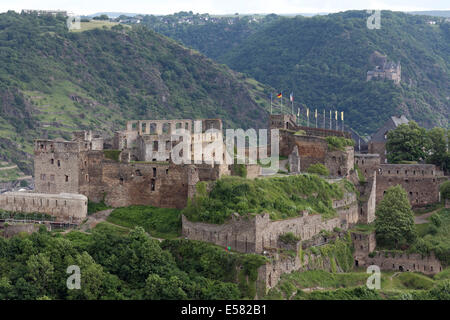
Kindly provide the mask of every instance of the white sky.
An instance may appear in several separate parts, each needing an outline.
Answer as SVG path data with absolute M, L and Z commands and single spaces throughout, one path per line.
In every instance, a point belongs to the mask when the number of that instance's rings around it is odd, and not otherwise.
M 19 12 L 23 9 L 64 10 L 83 15 L 99 12 L 121 12 L 151 14 L 169 14 L 181 11 L 192 11 L 196 13 L 226 14 L 241 13 L 273 13 L 284 14 L 303 13 L 336 12 L 353 9 L 357 10 L 368 9 L 387 9 L 397 11 L 449 10 L 450 10 L 450 0 L 444 0 L 333 0 L 233 0 L 115 0 L 22 0 L 0 0 L 0 12 L 5 12 L 9 10 L 14 10 Z

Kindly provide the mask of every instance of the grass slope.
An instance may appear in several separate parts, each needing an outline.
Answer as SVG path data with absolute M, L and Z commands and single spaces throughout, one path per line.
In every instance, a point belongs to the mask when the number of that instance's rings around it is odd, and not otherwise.
M 259 178 L 252 180 L 236 177 L 224 177 L 217 181 L 210 192 L 206 193 L 206 185 L 201 183 L 197 185 L 198 195 L 183 211 L 187 218 L 193 221 L 203 221 L 213 223 L 222 223 L 229 219 L 233 213 L 237 212 L 241 215 L 252 214 L 269 213 L 272 220 L 283 219 L 298 216 L 302 210 L 306 210 L 311 214 L 320 214 L 325 218 L 334 217 L 336 213 L 332 206 L 332 199 L 341 199 L 348 188 L 348 184 L 330 183 L 315 175 L 299 175 L 293 176 L 266 178 Z

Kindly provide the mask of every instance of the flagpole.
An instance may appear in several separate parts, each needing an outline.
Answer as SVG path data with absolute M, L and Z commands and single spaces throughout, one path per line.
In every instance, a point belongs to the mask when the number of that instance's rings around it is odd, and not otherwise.
M 272 103 L 273 97 L 272 99 L 272 94 L 271 92 L 270 99 L 270 114 L 272 114 Z
M 309 108 L 307 108 L 307 127 L 309 127 Z
M 315 115 L 316 129 L 318 126 L 318 118 L 317 109 L 315 109 Z
M 330 115 L 329 119 L 330 121 L 329 122 L 330 126 L 330 130 L 332 130 L 332 111 L 330 108 Z
M 281 114 L 284 114 L 283 105 L 283 99 L 282 90 L 281 92 Z
M 292 108 L 291 112 L 293 116 L 294 114 L 294 104 L 293 91 L 290 96 L 291 102 L 291 110 Z
M 323 111 L 323 128 L 326 129 L 325 126 L 326 126 L 325 119 L 325 108 Z

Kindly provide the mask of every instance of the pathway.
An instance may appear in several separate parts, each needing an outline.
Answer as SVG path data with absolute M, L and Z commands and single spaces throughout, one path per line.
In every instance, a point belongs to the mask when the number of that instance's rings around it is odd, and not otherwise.
M 442 209 L 440 208 L 438 209 L 437 209 L 428 213 L 423 214 L 421 215 L 415 216 L 415 224 L 423 224 L 431 222 L 427 220 L 429 217 L 440 210 Z

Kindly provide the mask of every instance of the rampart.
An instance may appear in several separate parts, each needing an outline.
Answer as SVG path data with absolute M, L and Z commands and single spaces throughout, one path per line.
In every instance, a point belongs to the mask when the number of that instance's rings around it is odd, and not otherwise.
M 280 247 L 279 236 L 286 233 L 291 232 L 303 240 L 308 240 L 319 234 L 323 229 L 330 232 L 337 228 L 345 229 L 358 222 L 358 208 L 356 200 L 356 195 L 352 193 L 347 193 L 343 200 L 337 200 L 333 201 L 333 206 L 337 212 L 337 217 L 326 220 L 324 220 L 320 214 L 309 215 L 307 211 L 304 211 L 301 216 L 283 220 L 271 221 L 268 214 L 258 215 L 243 217 L 234 214 L 231 219 L 223 224 L 219 225 L 200 222 L 192 222 L 182 215 L 182 234 L 189 239 L 209 242 L 241 252 L 250 253 L 261 253 L 267 248 L 275 248 Z
M 355 265 L 367 267 L 371 265 L 376 265 L 382 270 L 410 271 L 421 272 L 430 275 L 435 274 L 443 270 L 442 265 L 438 259 L 432 254 L 428 256 L 423 256 L 417 253 L 392 252 L 384 251 L 375 251 L 376 245 L 375 232 L 363 233 L 365 232 L 352 232 L 352 241 L 355 249 L 354 253 Z
M 405 165 L 399 164 L 382 164 L 377 172 L 377 189 L 376 202 L 378 203 L 382 199 L 385 192 L 390 186 L 400 185 L 405 189 L 409 197 L 410 202 L 412 206 L 423 206 L 429 204 L 435 203 L 439 201 L 439 184 L 446 179 L 441 171 L 436 170 L 436 166 L 429 164 L 409 164 Z
M 74 223 L 80 223 L 87 215 L 87 197 L 79 194 L 68 194 L 64 193 L 58 194 L 44 194 L 20 192 L 8 192 L 0 195 L 0 208 L 6 211 L 25 213 L 45 213 L 56 217 L 56 221 L 70 221 Z

